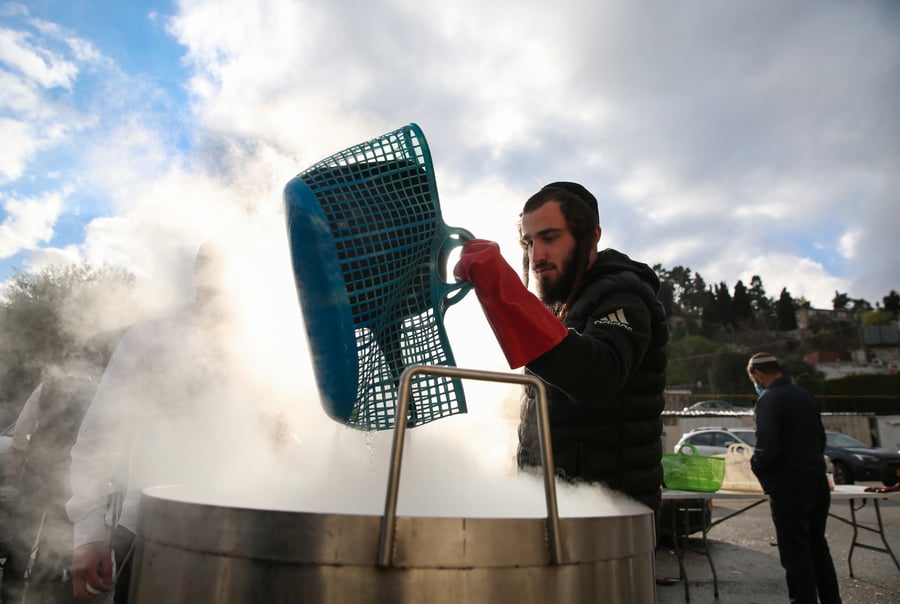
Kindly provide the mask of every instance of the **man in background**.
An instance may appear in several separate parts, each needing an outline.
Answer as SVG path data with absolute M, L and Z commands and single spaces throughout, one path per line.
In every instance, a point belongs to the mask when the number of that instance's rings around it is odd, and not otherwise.
M 759 396 L 755 406 L 756 444 L 751 466 L 769 499 L 772 518 L 775 526 L 781 564 L 785 570 L 790 602 L 804 604 L 836 604 L 841 602 L 836 574 L 825 534 L 830 502 L 830 488 L 827 480 L 824 453 L 826 437 L 819 410 L 809 393 L 790 382 L 777 359 L 769 353 L 757 353 L 750 358 L 747 368 L 748 375 Z

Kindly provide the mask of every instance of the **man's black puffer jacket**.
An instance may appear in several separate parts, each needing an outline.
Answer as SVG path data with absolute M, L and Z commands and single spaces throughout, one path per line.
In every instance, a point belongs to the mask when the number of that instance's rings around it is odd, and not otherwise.
M 660 487 L 662 483 L 661 442 L 668 332 L 664 309 L 658 298 L 659 279 L 647 265 L 633 261 L 622 253 L 609 249 L 601 252 L 589 272 L 589 281 L 575 300 L 564 322 L 570 331 L 561 343 L 528 365 L 526 369 L 547 383 L 552 446 L 556 471 L 567 478 L 601 482 L 638 500 L 657 511 L 660 504 Z M 534 388 L 527 387 L 525 391 L 521 413 L 518 459 L 519 466 L 539 466 L 540 459 L 536 422 Z

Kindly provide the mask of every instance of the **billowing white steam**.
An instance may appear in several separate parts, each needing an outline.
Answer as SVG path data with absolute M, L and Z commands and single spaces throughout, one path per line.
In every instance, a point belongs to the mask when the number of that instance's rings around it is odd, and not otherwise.
M 179 441 L 172 448 L 180 457 L 217 461 L 190 480 L 181 474 L 175 482 L 190 484 L 178 497 L 218 505 L 324 513 L 382 514 L 384 507 L 393 431 L 363 433 L 329 419 L 320 406 L 303 331 L 302 316 L 294 289 L 284 230 L 276 230 L 246 245 L 234 243 L 225 285 L 236 321 L 229 328 L 229 350 L 233 365 L 225 372 L 242 385 L 223 397 L 221 383 L 214 389 L 216 401 L 202 401 L 203 392 L 184 402 L 215 411 L 194 431 L 179 430 Z M 470 413 L 408 430 L 401 473 L 398 514 L 437 517 L 538 517 L 546 515 L 543 480 L 537 475 L 518 472 L 514 464 L 519 386 L 464 381 Z M 603 516 L 646 512 L 646 508 L 598 485 L 574 486 L 562 483 L 557 485 L 560 516 Z M 447 327 L 453 342 L 461 341 L 458 322 L 484 323 L 474 295 L 448 311 Z M 484 367 L 465 345 L 455 350 L 459 366 L 492 370 L 504 369 L 492 356 Z M 486 323 L 475 344 L 480 351 L 496 346 Z M 185 451 L 184 434 L 190 434 L 197 455 Z

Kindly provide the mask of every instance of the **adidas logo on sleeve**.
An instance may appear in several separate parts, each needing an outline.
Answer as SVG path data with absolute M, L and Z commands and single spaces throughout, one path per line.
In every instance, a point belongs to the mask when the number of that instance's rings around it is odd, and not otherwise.
M 624 328 L 630 331 L 632 329 L 625 316 L 624 309 L 620 308 L 616 312 L 610 313 L 605 317 L 594 321 L 594 325 L 610 325 Z

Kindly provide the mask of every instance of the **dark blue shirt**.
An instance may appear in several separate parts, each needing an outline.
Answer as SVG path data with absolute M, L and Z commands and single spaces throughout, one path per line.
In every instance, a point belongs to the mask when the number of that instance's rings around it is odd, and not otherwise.
M 756 436 L 757 440 L 751 466 L 764 489 L 791 480 L 825 474 L 824 452 L 825 442 L 825 433 L 818 407 L 809 393 L 793 384 L 784 376 L 772 382 L 759 398 L 755 406 Z

